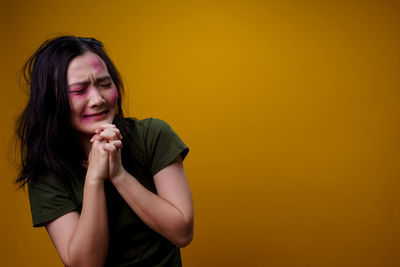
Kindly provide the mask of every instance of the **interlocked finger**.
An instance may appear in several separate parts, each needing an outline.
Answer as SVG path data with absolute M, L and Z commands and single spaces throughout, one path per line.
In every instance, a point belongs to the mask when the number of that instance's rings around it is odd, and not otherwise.
M 114 140 L 116 141 L 112 141 L 104 145 L 104 149 L 109 152 L 115 152 L 120 149 L 122 148 L 122 142 L 119 140 Z
M 115 127 L 109 127 L 102 130 L 98 130 L 100 129 L 99 127 L 96 131 L 96 134 L 92 137 L 91 142 L 92 142 L 95 140 L 99 141 L 106 140 L 109 142 L 112 141 L 117 140 L 121 140 L 122 138 L 122 136 L 119 130 Z

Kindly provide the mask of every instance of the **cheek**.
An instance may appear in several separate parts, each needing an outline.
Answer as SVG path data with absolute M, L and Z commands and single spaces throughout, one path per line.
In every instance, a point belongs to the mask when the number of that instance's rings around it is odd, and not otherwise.
M 112 89 L 111 87 L 108 93 L 108 97 L 109 101 L 112 105 L 116 105 L 118 98 L 118 92 L 116 87 L 113 87 Z
M 69 106 L 70 104 L 71 113 L 79 113 L 79 110 L 82 105 L 83 99 L 83 95 L 79 95 L 77 94 L 75 95 L 73 94 L 69 96 Z

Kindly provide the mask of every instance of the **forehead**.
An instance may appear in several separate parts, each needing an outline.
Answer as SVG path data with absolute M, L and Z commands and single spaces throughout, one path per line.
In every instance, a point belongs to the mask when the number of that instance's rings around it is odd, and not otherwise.
M 67 77 L 68 83 L 73 83 L 95 78 L 99 76 L 109 75 L 107 68 L 103 60 L 96 54 L 91 52 L 86 53 L 76 57 L 71 60 L 68 66 L 67 73 Z

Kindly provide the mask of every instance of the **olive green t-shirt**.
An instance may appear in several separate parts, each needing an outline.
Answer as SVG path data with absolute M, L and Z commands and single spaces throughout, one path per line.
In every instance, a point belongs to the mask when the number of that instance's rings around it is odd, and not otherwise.
M 180 250 L 169 241 L 148 227 L 135 213 L 128 205 L 110 182 L 105 180 L 105 189 L 109 227 L 110 242 L 106 266 L 181 266 Z M 143 185 L 152 192 L 157 193 L 154 183 L 153 176 L 173 161 L 179 155 L 184 159 L 189 150 L 173 130 L 162 120 L 150 118 L 142 120 L 126 119 L 127 133 L 123 136 L 122 161 L 124 168 Z M 86 172 L 86 168 L 80 167 L 73 177 L 59 177 L 49 174 L 43 175 L 35 181 L 28 182 L 28 186 L 32 217 L 34 227 L 42 226 L 48 222 L 72 211 L 81 212 L 83 196 L 83 190 Z

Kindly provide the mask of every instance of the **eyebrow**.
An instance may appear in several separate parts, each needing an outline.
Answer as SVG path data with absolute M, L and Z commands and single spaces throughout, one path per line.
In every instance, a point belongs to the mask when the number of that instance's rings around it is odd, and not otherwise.
M 98 84 L 102 82 L 111 80 L 112 82 L 112 78 L 108 75 L 104 76 L 103 76 L 96 78 L 97 79 L 93 82 L 96 84 Z M 87 85 L 91 83 L 90 79 L 87 79 L 87 80 L 76 82 L 68 85 L 68 87 L 71 87 L 77 85 Z

